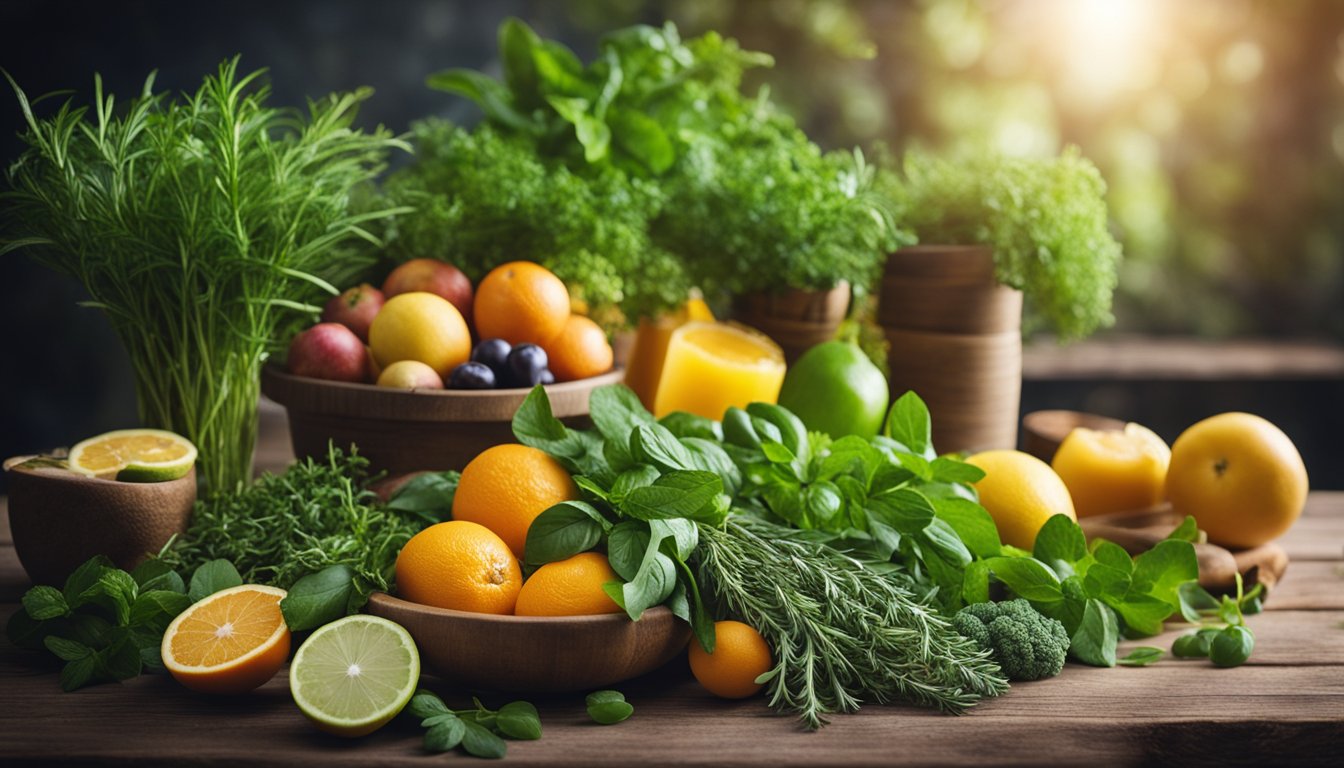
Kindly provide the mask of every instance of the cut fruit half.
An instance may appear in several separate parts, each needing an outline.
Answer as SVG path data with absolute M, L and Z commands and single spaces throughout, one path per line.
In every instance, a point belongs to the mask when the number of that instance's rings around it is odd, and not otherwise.
M 197 456 L 197 448 L 185 438 L 170 431 L 151 429 L 128 429 L 109 432 L 82 441 L 72 448 L 68 458 L 69 466 L 73 471 L 90 476 L 112 478 L 127 482 L 160 482 L 184 477 L 192 468 Z
M 1131 422 L 1121 430 L 1093 430 L 1077 426 L 1062 442 L 1050 463 L 1068 488 L 1078 516 L 1082 517 L 1149 508 L 1162 500 L 1171 451 L 1165 442 L 1148 428 Z
M 417 687 L 420 673 L 419 653 L 410 634 L 397 623 L 374 616 L 352 615 L 319 628 L 301 645 L 290 667 L 290 685 L 292 696 L 302 712 L 321 730 L 340 736 L 355 737 L 371 733 L 393 719 L 411 699 Z
M 290 634 L 278 605 L 287 594 L 285 590 L 261 585 L 242 585 L 214 593 L 189 607 L 170 624 L 164 634 L 161 649 L 163 663 L 172 676 L 188 688 L 211 693 L 238 694 L 252 690 L 273 678 L 287 659 L 290 647 Z

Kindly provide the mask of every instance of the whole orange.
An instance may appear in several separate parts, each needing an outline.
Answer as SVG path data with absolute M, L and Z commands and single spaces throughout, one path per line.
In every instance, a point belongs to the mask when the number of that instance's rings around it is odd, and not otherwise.
M 557 461 L 538 449 L 517 444 L 505 444 L 492 447 L 481 453 L 463 469 L 453 501 L 452 515 L 455 520 L 470 521 L 484 526 L 499 536 L 518 558 L 523 556 L 527 533 L 534 519 L 550 507 L 563 501 L 579 499 L 578 489 L 569 474 Z
M 605 333 L 597 323 L 586 317 L 576 314 L 570 316 L 558 335 L 542 347 L 548 355 L 549 367 L 558 382 L 582 379 L 605 373 L 612 367 L 614 355 Z
M 487 274 L 477 287 L 473 311 L 476 329 L 481 339 L 501 338 L 512 344 L 531 343 L 543 345 L 555 338 L 563 329 L 571 311 L 570 298 L 564 283 L 546 268 L 532 262 L 516 261 L 501 265 Z
M 499 537 L 481 525 L 467 521 L 456 520 L 436 524 L 417 533 L 402 548 L 395 565 L 396 587 L 400 596 L 409 601 L 448 609 L 493 614 L 512 614 L 522 582 L 521 570 L 517 560 Z
M 695 679 L 712 694 L 725 698 L 744 698 L 756 694 L 764 685 L 755 682 L 756 678 L 770 670 L 772 663 L 770 649 L 758 631 L 744 623 L 730 620 L 715 622 L 715 648 L 713 653 L 706 653 L 697 641 L 691 641 L 689 651 L 689 662 Z
M 1288 436 L 1266 419 L 1248 413 L 1230 412 L 1207 418 L 1186 429 L 1174 442 L 1166 482 L 1167 495 L 1178 514 L 1193 515 L 1212 543 L 1245 549 L 1265 543 L 1284 533 L 1300 515 L 1308 494 L 1308 476 L 1300 455 Z
M 378 365 L 385 368 L 400 360 L 416 360 L 432 368 L 442 379 L 446 379 L 453 368 L 469 359 L 471 348 L 471 337 L 465 321 L 454 305 L 442 297 L 426 292 L 412 292 L 397 295 L 387 301 L 372 322 L 369 332 L 369 346 Z
M 617 613 L 623 611 L 602 588 L 605 583 L 619 580 L 604 554 L 593 552 L 584 552 L 563 560 L 542 565 L 524 583 L 518 597 L 515 611 L 516 615 L 541 616 L 563 616 Z

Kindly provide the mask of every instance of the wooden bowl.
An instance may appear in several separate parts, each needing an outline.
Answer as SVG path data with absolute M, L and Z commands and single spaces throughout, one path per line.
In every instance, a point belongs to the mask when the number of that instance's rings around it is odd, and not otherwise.
M 1101 431 L 1123 430 L 1126 425 L 1125 421 L 1105 416 L 1072 410 L 1043 410 L 1029 413 L 1023 417 L 1023 451 L 1039 458 L 1047 463 L 1051 462 L 1059 446 L 1076 426 Z
M 516 692 L 551 692 L 590 691 L 649 673 L 683 652 L 691 635 L 690 626 L 661 605 L 647 610 L 638 622 L 632 622 L 624 613 L 566 617 L 501 616 L 457 611 L 416 604 L 380 592 L 370 597 L 366 611 L 404 626 L 415 640 L 425 667 L 436 674 L 471 689 Z
M 516 441 L 511 430 L 511 419 L 530 389 L 469 390 L 404 390 L 295 376 L 274 365 L 267 365 L 262 372 L 262 392 L 287 409 L 292 448 L 297 457 L 326 457 L 329 440 L 344 450 L 354 443 L 374 470 L 397 475 L 419 470 L 461 469 L 473 458 L 488 447 Z M 553 414 L 571 427 L 590 427 L 588 397 L 596 387 L 622 382 L 624 371 L 618 369 L 599 376 L 546 386 Z
M 15 549 L 21 564 L 34 583 L 60 586 L 74 569 L 95 555 L 107 555 L 118 567 L 128 571 L 159 550 L 174 535 L 185 532 L 196 497 L 196 475 L 194 469 L 181 479 L 154 483 L 132 483 L 88 477 L 64 469 L 48 467 L 31 468 L 19 463 L 6 462 L 9 478 L 9 518 Z

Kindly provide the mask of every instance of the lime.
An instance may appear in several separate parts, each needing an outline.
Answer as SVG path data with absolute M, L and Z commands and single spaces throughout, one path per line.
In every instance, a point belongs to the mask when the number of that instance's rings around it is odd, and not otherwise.
M 400 625 L 382 618 L 364 615 L 352 615 L 320 627 L 299 648 L 290 666 L 290 685 L 292 696 L 302 712 L 321 730 L 341 736 L 355 737 L 371 733 L 393 719 L 412 698 L 419 680 L 420 666 L 418 651 L 410 634 Z
M 874 437 L 882 425 L 889 397 L 888 383 L 882 373 L 855 344 L 831 340 L 810 348 L 787 370 L 777 403 L 796 414 L 810 430 L 824 432 L 835 438 L 853 434 L 866 439 Z
M 73 471 L 90 476 L 109 477 L 128 482 L 160 482 L 184 477 L 192 468 L 197 456 L 197 448 L 184 437 L 168 431 L 151 429 L 128 429 L 109 432 L 82 441 L 71 449 L 68 459 L 69 466 Z

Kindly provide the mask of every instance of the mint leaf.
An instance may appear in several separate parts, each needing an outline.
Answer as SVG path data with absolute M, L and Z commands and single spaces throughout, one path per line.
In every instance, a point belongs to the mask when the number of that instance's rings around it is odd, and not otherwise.
M 416 718 L 425 719 L 444 714 L 451 714 L 451 710 L 446 706 L 439 696 L 425 689 L 418 689 L 408 704 L 408 709 Z
M 44 646 L 59 658 L 65 661 L 73 661 L 90 656 L 94 650 L 82 643 L 55 636 L 47 636 L 44 641 Z
M 507 746 L 502 739 L 480 724 L 472 721 L 463 721 L 465 729 L 461 743 L 462 747 L 470 754 L 477 757 L 497 759 L 504 757 L 507 751 Z
M 163 625 L 158 629 L 160 635 L 170 621 L 192 604 L 188 595 L 169 590 L 158 589 L 141 592 L 136 598 L 130 610 L 130 622 L 132 626 L 147 624 Z
M 346 615 L 350 600 L 355 591 L 355 571 L 351 566 L 344 564 L 335 564 L 304 576 L 294 583 L 279 604 L 287 627 L 293 632 L 317 628 Z
M 424 748 L 428 751 L 437 753 L 451 751 L 461 744 L 467 728 L 466 723 L 454 715 L 448 714 L 437 716 L 436 722 L 429 726 L 424 737 Z
M 523 701 L 515 701 L 504 705 L 496 714 L 496 725 L 501 733 L 508 738 L 523 740 L 533 740 L 538 739 L 543 735 L 538 712 L 533 704 Z
M 64 596 L 60 590 L 50 586 L 40 585 L 32 588 L 25 593 L 22 598 L 22 604 L 24 609 L 31 618 L 39 621 L 68 615 L 70 611 Z
M 105 555 L 99 555 L 92 558 L 81 565 L 67 578 L 63 590 L 64 599 L 71 610 L 76 609 L 89 599 L 85 594 L 96 584 L 104 569 L 115 569 L 115 565 Z
M 90 682 L 94 674 L 97 664 L 96 659 L 91 653 L 82 657 L 68 662 L 62 669 L 59 679 L 62 690 L 66 692 L 70 692 L 82 687 Z

